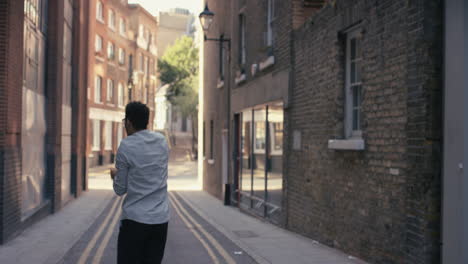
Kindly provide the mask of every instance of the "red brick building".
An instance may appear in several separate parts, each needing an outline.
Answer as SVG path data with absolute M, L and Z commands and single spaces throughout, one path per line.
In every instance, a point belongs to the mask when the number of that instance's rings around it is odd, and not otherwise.
M 86 175 L 87 160 L 86 155 L 86 94 L 87 78 L 86 71 L 88 48 L 86 22 L 88 1 L 82 0 L 73 1 L 67 0 L 8 0 L 0 2 L 0 191 L 0 243 L 5 243 L 33 223 L 47 215 L 57 211 L 73 198 L 78 196 L 87 188 Z
M 154 114 L 154 101 L 148 98 L 154 98 L 156 82 L 157 49 L 155 43 L 157 28 L 156 19 L 139 5 L 129 5 L 126 0 L 92 0 L 89 7 L 89 45 L 94 48 L 90 49 L 88 69 L 89 105 L 89 122 L 87 151 L 90 166 L 94 166 L 108 164 L 113 162 L 118 145 L 124 134 L 122 120 L 124 116 L 124 107 L 131 100 L 141 101 L 149 106 L 151 111 L 149 128 L 151 128 Z

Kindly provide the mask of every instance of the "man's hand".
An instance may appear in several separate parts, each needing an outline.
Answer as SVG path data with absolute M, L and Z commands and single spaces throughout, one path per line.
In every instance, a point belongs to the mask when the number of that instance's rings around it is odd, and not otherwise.
M 110 175 L 112 180 L 114 180 L 116 174 L 118 170 L 115 168 L 111 168 L 110 171 Z

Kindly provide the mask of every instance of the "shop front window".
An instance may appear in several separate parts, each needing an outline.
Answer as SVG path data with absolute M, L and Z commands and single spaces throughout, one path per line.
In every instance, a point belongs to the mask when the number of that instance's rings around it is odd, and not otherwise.
M 239 124 L 240 127 L 239 148 L 239 186 L 240 198 L 239 203 L 240 207 L 251 211 L 260 216 L 269 218 L 276 223 L 280 221 L 283 186 L 283 141 L 284 125 L 283 121 L 284 117 L 282 103 L 273 103 L 266 106 L 258 107 L 254 109 L 247 109 L 242 112 Z

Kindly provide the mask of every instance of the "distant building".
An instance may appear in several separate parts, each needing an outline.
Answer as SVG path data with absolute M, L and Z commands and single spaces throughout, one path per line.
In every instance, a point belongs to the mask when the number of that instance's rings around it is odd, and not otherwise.
M 87 189 L 86 169 L 87 165 L 86 151 L 87 107 L 87 57 L 88 49 L 86 20 L 75 19 L 88 16 L 87 0 L 4 0 L 0 5 L 0 108 L 0 244 L 6 243 L 34 223 L 52 213 L 56 212 Z
M 90 91 L 88 96 L 89 102 L 89 123 L 87 152 L 89 157 L 89 165 L 94 166 L 113 163 L 119 143 L 125 133 L 122 121 L 124 117 L 124 107 L 130 101 L 140 101 L 148 105 L 150 109 L 150 121 L 149 128 L 153 128 L 154 104 L 154 97 L 157 80 L 156 76 L 157 58 L 156 38 L 157 34 L 157 20 L 143 8 L 136 4 L 128 4 L 127 0 L 92 0 L 90 3 L 89 38 L 94 48 L 90 50 L 89 58 L 88 75 Z
M 168 47 L 174 44 L 176 40 L 183 36 L 195 37 L 195 17 L 186 9 L 177 8 L 164 12 L 160 12 L 158 18 L 158 29 L 157 44 L 160 58 L 164 55 Z M 161 106 L 156 105 L 157 111 L 161 111 L 160 113 L 156 113 L 154 125 L 155 129 L 166 129 L 173 133 L 192 133 L 192 120 L 181 115 L 166 99 L 166 93 L 169 86 L 162 86 L 165 84 L 160 83 L 155 101 L 156 99 Z

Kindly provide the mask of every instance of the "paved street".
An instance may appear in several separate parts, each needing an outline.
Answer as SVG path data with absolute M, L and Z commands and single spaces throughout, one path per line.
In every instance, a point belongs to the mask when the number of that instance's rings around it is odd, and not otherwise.
M 171 220 L 169 226 L 169 232 L 164 263 L 198 263 L 202 264 L 213 263 L 257 263 L 231 241 L 203 219 L 188 205 L 176 191 L 170 191 L 171 210 Z M 60 263 L 116 263 L 116 253 L 119 224 L 120 209 L 122 198 L 114 196 L 98 218 L 67 253 Z M 172 163 L 169 184 L 171 190 L 192 190 L 197 189 L 196 168 L 196 163 Z M 97 170 L 92 170 L 90 174 L 90 189 L 102 188 L 109 188 L 111 183 L 108 178 L 107 168 L 101 168 Z

